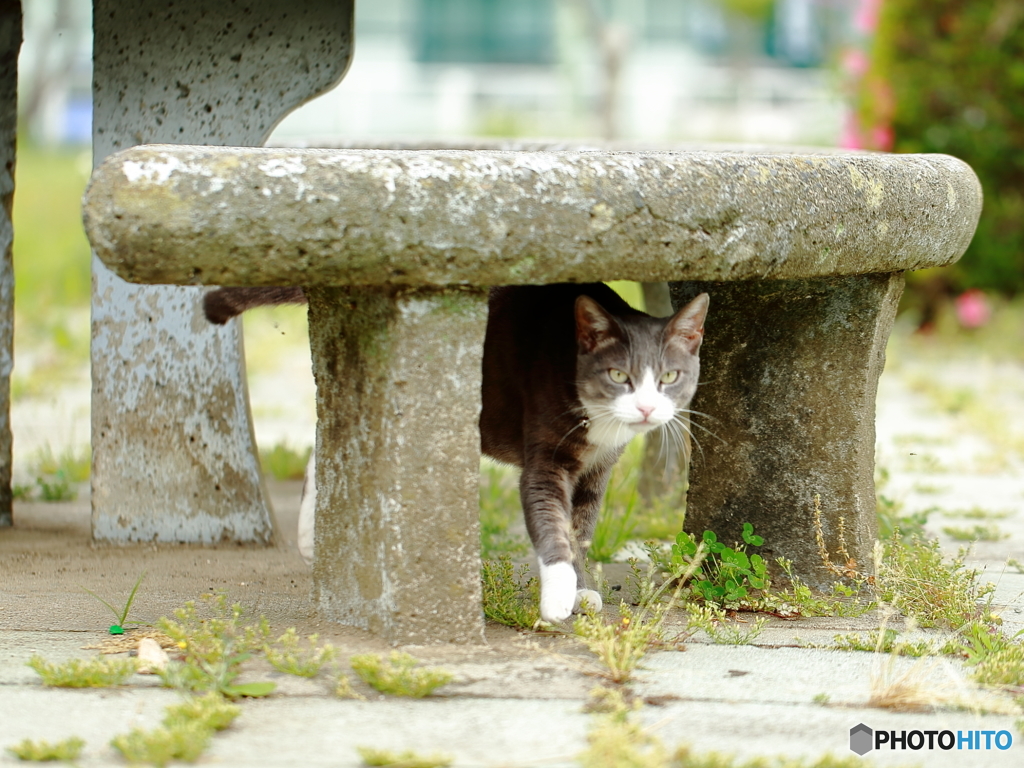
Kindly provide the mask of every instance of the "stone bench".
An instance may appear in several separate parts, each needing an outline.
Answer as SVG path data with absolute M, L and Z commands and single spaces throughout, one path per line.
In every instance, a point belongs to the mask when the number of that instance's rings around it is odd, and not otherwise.
M 704 289 L 712 298 L 703 353 L 703 381 L 693 405 L 717 437 L 706 441 L 691 470 L 687 527 L 738 539 L 742 522 L 753 522 L 771 556 L 786 556 L 810 583 L 822 586 L 834 580 L 818 557 L 811 524 L 814 494 L 820 494 L 826 543 L 835 551 L 842 516 L 850 555 L 868 564 L 876 529 L 873 479 L 875 394 L 904 271 L 952 263 L 966 250 L 980 213 L 981 189 L 968 166 L 946 155 L 750 154 L 735 152 L 317 150 L 142 146 L 112 155 L 95 171 L 84 202 L 85 225 L 96 254 L 116 274 L 134 283 L 305 286 L 310 299 L 310 336 L 318 402 L 315 602 L 325 617 L 381 633 L 395 643 L 481 640 L 478 515 L 480 357 L 486 320 L 487 285 L 610 280 L 669 281 L 675 304 Z

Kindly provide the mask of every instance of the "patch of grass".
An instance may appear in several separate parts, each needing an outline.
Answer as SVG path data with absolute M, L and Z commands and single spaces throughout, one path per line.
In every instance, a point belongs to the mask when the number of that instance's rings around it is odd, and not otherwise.
M 643 451 L 642 441 L 636 440 L 628 445 L 622 457 L 612 470 L 611 474 L 588 554 L 590 559 L 600 562 L 611 562 L 613 555 L 635 536 L 641 521 L 644 503 L 638 487 Z
M 587 736 L 588 747 L 576 757 L 581 768 L 864 768 L 863 759 L 858 757 L 836 757 L 829 754 L 813 759 L 761 756 L 748 760 L 717 752 L 697 752 L 685 744 L 670 752 L 652 730 L 642 727 L 637 718 L 642 705 L 639 699 L 627 701 L 621 690 L 600 688 L 592 692 L 588 711 L 596 712 L 594 723 Z
M 596 655 L 604 668 L 604 673 L 613 683 L 620 684 L 627 682 L 653 643 L 660 638 L 664 609 L 655 611 L 653 617 L 636 616 L 630 607 L 623 602 L 620 606 L 620 620 L 613 623 L 606 623 L 602 616 L 590 613 L 580 615 L 573 624 L 574 632 L 589 650 Z
M 363 764 L 369 766 L 384 766 L 392 768 L 446 768 L 455 760 L 452 756 L 439 753 L 428 755 L 422 755 L 411 750 L 399 752 L 388 750 L 365 747 L 356 747 L 363 761 Z
M 878 668 L 872 671 L 868 706 L 902 712 L 924 712 L 946 707 L 957 707 L 967 704 L 963 699 L 961 687 L 950 681 L 944 685 L 936 681 L 932 672 L 936 661 L 922 658 L 903 670 L 899 669 L 899 654 L 889 654 Z
M 352 656 L 350 660 L 351 667 L 365 682 L 378 691 L 389 695 L 416 698 L 426 697 L 438 688 L 452 681 L 453 675 L 445 670 L 439 668 L 419 667 L 416 659 L 409 654 L 395 651 L 391 653 L 387 660 L 378 654 L 364 654 Z
M 486 458 L 481 461 L 480 498 L 481 550 L 483 559 L 488 560 L 500 555 L 520 555 L 527 551 L 528 543 L 524 537 L 511 533 L 510 529 L 522 516 L 517 479 L 517 472 L 513 468 L 500 465 Z
M 290 627 L 276 642 L 276 646 L 266 645 L 264 650 L 267 660 L 278 670 L 285 673 L 302 677 L 311 678 L 317 675 L 324 664 L 336 658 L 338 652 L 331 644 L 317 645 L 319 638 L 316 634 L 307 637 L 307 647 L 303 648 L 295 629 Z
M 769 618 L 762 616 L 756 617 L 753 622 L 745 626 L 738 621 L 728 621 L 726 611 L 712 604 L 699 605 L 691 603 L 686 606 L 688 624 L 691 628 L 703 630 L 715 644 L 741 645 L 751 643 L 759 636 L 767 622 Z
M 943 510 L 942 514 L 947 517 L 952 517 L 968 519 L 991 520 L 1005 519 L 1012 514 L 1010 511 L 990 511 L 976 506 L 968 509 Z
M 638 583 L 634 587 L 637 597 L 638 609 L 635 613 L 625 602 L 620 602 L 618 622 L 607 623 L 603 616 L 589 611 L 580 615 L 574 623 L 574 632 L 603 665 L 605 676 L 613 682 L 620 684 L 627 682 L 643 657 L 652 645 L 663 640 L 663 625 L 668 612 L 677 602 L 684 585 L 700 564 L 704 554 L 702 544 L 693 562 L 678 567 L 658 586 L 654 582 L 655 567 L 652 563 L 646 575 L 640 573 L 635 561 L 629 564 Z
M 988 627 L 977 627 L 969 637 L 968 663 L 975 663 L 973 677 L 979 684 L 1002 688 L 1016 693 L 1024 696 L 1024 644 L 1021 640 L 1022 632 L 1013 638 L 1007 638 L 998 630 Z
M 981 602 L 993 593 L 995 587 L 989 583 L 980 584 L 977 580 L 979 571 L 966 567 L 964 561 L 967 553 L 963 549 L 951 560 L 945 559 L 937 541 L 913 537 L 908 540 L 898 534 L 883 546 L 877 565 L 876 583 L 880 598 L 896 607 L 904 615 L 914 617 L 922 627 L 939 627 L 955 630 L 974 620 L 984 617 L 989 610 Z
M 313 448 L 295 449 L 283 442 L 279 442 L 269 449 L 261 449 L 259 453 L 261 467 L 264 474 L 279 480 L 298 480 L 303 479 L 307 464 Z
M 51 744 L 46 741 L 34 741 L 26 739 L 19 743 L 8 748 L 9 752 L 22 761 L 35 761 L 39 762 L 56 761 L 62 761 L 71 762 L 77 759 L 85 745 L 85 741 L 78 737 L 71 737 Z
M 1003 531 L 994 523 L 990 523 L 985 525 L 979 524 L 970 527 L 956 526 L 945 526 L 941 529 L 943 533 L 958 541 L 998 541 L 1009 537 L 1010 534 Z
M 91 470 L 91 450 L 87 447 L 79 451 L 67 449 L 57 456 L 50 447 L 46 446 L 35 454 L 30 462 L 29 474 L 36 478 L 34 484 L 18 484 L 14 487 L 15 497 L 25 500 L 32 500 L 38 487 L 39 499 L 50 502 L 69 501 L 77 499 L 77 485 L 89 479 Z
M 951 489 L 947 486 L 943 486 L 925 483 L 915 483 L 911 488 L 917 493 L 925 495 L 935 495 L 945 493 Z
M 81 224 L 81 200 L 90 170 L 89 153 L 78 150 L 44 149 L 26 141 L 19 141 L 16 174 L 17 195 L 14 204 L 15 299 L 20 314 L 31 320 L 45 317 L 53 307 L 88 306 L 91 286 L 90 249 Z
M 785 615 L 793 613 L 808 617 L 824 616 L 859 617 L 876 606 L 873 600 L 862 600 L 861 594 L 867 581 L 855 581 L 852 585 L 838 581 L 833 583 L 829 593 L 824 595 L 816 593 L 792 572 L 792 562 L 779 556 L 776 560 L 791 585 L 785 590 L 769 592 L 763 601 L 765 608 Z
M 878 535 L 881 540 L 890 540 L 897 531 L 905 535 L 913 535 L 924 536 L 924 526 L 933 509 L 904 514 L 904 502 L 888 494 L 887 488 L 889 484 L 891 475 L 888 469 L 879 465 L 876 469 L 875 475 L 876 497 L 876 512 L 879 530 Z
M 98 688 L 124 685 L 136 671 L 136 662 L 132 659 L 119 659 L 96 657 L 85 659 L 74 659 L 58 664 L 48 662 L 40 656 L 34 655 L 26 664 L 39 674 L 46 686 L 77 688 Z
M 339 672 L 335 684 L 334 693 L 338 698 L 364 700 L 363 696 L 353 689 L 350 678 L 344 672 Z
M 540 619 L 539 608 L 539 584 L 535 578 L 525 578 L 529 569 L 527 565 L 514 566 L 508 554 L 500 556 L 497 560 L 483 560 L 482 565 L 482 578 L 483 608 L 486 619 L 515 628 L 530 629 L 536 627 Z
M 239 604 L 228 606 L 226 595 L 203 595 L 213 608 L 213 615 L 206 619 L 200 619 L 194 600 L 187 602 L 183 608 L 175 611 L 175 619 L 161 618 L 157 627 L 176 642 L 184 657 L 183 662 L 171 662 L 158 673 L 166 686 L 192 692 L 215 691 L 230 698 L 266 696 L 277 687 L 273 682 L 235 683 L 241 664 L 267 645 L 270 630 L 265 618 L 260 618 L 255 624 L 246 624 L 243 620 L 244 611 Z
M 897 630 L 890 629 L 870 631 L 865 635 L 853 633 L 834 635 L 834 646 L 837 650 L 888 653 L 912 657 L 920 657 L 936 655 L 961 655 L 964 645 L 953 640 L 938 642 L 923 640 L 912 641 L 902 638 Z
M 221 696 L 213 691 L 202 696 L 190 698 L 179 704 L 168 706 L 165 711 L 163 725 L 170 730 L 191 722 L 196 722 L 213 731 L 225 730 L 241 713 L 241 707 L 226 700 Z
M 165 766 L 173 760 L 188 762 L 195 762 L 207 748 L 214 732 L 199 721 L 187 721 L 173 727 L 161 727 L 151 730 L 135 729 L 128 733 L 115 736 L 110 743 L 129 763 L 146 763 L 157 766 Z
M 595 724 L 587 734 L 587 749 L 576 757 L 581 768 L 668 768 L 667 753 L 662 743 L 639 724 L 634 717 L 642 705 L 637 699 L 627 704 L 621 691 L 609 689 L 596 689 L 590 696 L 597 703 L 591 709 L 600 713 Z
M 226 595 L 219 593 L 203 595 L 201 599 L 209 606 L 210 615 L 205 618 L 200 617 L 195 601 L 187 601 L 184 607 L 174 612 L 174 619 L 163 617 L 158 622 L 158 628 L 178 644 L 187 658 L 211 662 L 220 660 L 232 653 L 249 653 L 262 649 L 269 639 L 270 629 L 265 619 L 261 616 L 253 625 L 244 621 L 244 610 L 240 604 L 228 605 Z

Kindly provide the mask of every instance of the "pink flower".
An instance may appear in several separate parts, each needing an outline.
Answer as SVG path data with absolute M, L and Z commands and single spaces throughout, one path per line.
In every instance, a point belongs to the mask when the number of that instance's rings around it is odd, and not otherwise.
M 849 49 L 844 55 L 842 61 L 842 67 L 845 71 L 858 78 L 863 76 L 868 70 L 870 63 L 868 56 L 863 50 L 855 49 Z
M 991 308 L 985 295 L 980 289 L 969 289 L 955 299 L 955 310 L 957 318 L 962 327 L 969 329 L 975 329 L 985 325 L 991 320 Z
M 855 30 L 865 34 L 871 34 L 876 30 L 881 6 L 882 0 L 860 0 L 855 14 L 854 21 Z

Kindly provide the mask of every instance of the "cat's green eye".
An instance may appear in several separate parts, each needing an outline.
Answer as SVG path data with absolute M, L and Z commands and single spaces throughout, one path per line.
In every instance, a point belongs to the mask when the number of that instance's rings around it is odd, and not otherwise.
M 609 376 L 613 382 L 620 384 L 626 383 L 629 379 L 628 374 L 618 369 L 613 368 L 608 371 Z
M 679 371 L 674 370 L 670 371 L 667 371 L 662 374 L 659 381 L 663 384 L 672 384 L 678 379 L 679 375 Z

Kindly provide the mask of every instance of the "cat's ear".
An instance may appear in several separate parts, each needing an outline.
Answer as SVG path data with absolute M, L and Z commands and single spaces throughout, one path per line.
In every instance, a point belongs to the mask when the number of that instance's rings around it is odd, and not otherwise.
M 584 353 L 592 353 L 621 336 L 621 332 L 617 322 L 602 306 L 589 297 L 581 295 L 577 298 L 575 303 L 576 335 L 579 347 Z
M 674 315 L 669 322 L 664 332 L 664 338 L 667 343 L 679 343 L 691 354 L 696 354 L 700 347 L 704 332 L 704 324 L 709 304 L 709 297 L 707 293 L 702 293 Z

